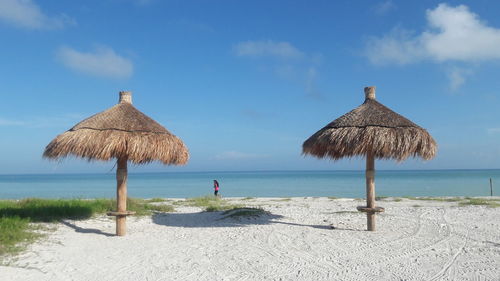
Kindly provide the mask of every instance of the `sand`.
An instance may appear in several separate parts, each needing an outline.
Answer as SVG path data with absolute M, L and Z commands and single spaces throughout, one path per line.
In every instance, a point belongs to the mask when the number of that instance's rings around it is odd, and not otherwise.
M 454 202 L 425 201 L 404 199 L 398 203 L 387 199 L 377 204 L 386 208 L 386 212 L 377 216 L 377 232 L 366 232 L 366 216 L 354 210 L 362 201 L 350 199 L 308 198 L 257 198 L 249 200 L 234 198 L 229 200 L 249 206 L 260 206 L 271 213 L 260 217 L 236 219 L 223 217 L 220 212 L 206 213 L 195 207 L 177 207 L 176 213 L 159 213 L 150 217 L 128 218 L 128 235 L 124 237 L 113 237 L 115 222 L 104 216 L 82 221 L 66 221 L 60 224 L 44 238 L 10 261 L 9 266 L 0 266 L 0 280 L 234 280 L 500 280 L 500 208 L 490 208 L 483 206 L 459 206 Z

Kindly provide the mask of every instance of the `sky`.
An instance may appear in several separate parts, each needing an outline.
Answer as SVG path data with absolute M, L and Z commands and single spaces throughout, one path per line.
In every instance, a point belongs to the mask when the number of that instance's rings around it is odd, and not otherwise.
M 43 148 L 56 136 L 64 132 L 80 121 L 117 103 L 119 91 L 132 91 L 134 106 L 161 124 L 184 141 L 190 152 L 190 162 L 184 166 L 164 166 L 158 163 L 128 168 L 133 172 L 280 170 L 363 170 L 365 163 L 361 158 L 334 161 L 302 156 L 302 142 L 325 125 L 363 103 L 365 86 L 377 86 L 377 100 L 426 129 L 438 143 L 437 156 L 432 160 L 409 159 L 403 162 L 381 160 L 376 163 L 378 169 L 500 169 L 500 16 L 500 2 L 492 0 L 458 1 L 369 1 L 287 0 L 277 1 L 191 0 L 94 0 L 82 1 L 34 0 L 0 0 L 0 174 L 109 172 L 115 163 L 68 158 L 60 161 L 42 159 Z

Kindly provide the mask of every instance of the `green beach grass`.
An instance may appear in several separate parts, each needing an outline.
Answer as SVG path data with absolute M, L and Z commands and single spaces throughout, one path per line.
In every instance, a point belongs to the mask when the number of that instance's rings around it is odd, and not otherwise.
M 415 200 L 427 201 L 450 202 L 457 202 L 459 206 L 478 205 L 480 205 L 495 208 L 500 207 L 500 200 L 496 199 L 479 198 L 463 197 L 405 197 L 406 199 Z
M 238 219 L 241 218 L 258 217 L 262 215 L 268 214 L 270 213 L 261 208 L 246 207 L 242 207 L 240 208 L 236 208 L 224 211 L 222 214 L 223 218 L 221 219 L 232 218 Z
M 23 250 L 26 245 L 43 236 L 35 231 L 41 227 L 33 223 L 50 222 L 55 222 L 65 219 L 73 219 L 78 220 L 85 219 L 114 210 L 116 205 L 116 201 L 109 199 L 93 199 L 89 200 L 81 199 L 43 199 L 32 198 L 20 200 L 0 200 L 0 255 L 11 254 Z M 157 200 L 134 199 L 128 198 L 127 200 L 128 210 L 135 211 L 138 216 L 150 215 L 153 211 L 162 212 L 171 212 L 175 211 L 173 206 L 162 204 L 151 204 L 148 202 L 160 202 Z
M 199 207 L 205 209 L 203 210 L 209 212 L 222 211 L 229 210 L 237 208 L 241 208 L 244 206 L 240 205 L 231 204 L 226 200 L 224 200 L 219 197 L 211 196 L 213 195 L 206 195 L 208 196 L 198 197 L 186 199 L 185 203 L 186 205 Z

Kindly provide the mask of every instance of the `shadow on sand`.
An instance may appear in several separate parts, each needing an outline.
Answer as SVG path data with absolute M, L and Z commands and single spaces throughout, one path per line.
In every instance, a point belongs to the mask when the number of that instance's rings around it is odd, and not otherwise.
M 83 228 L 69 222 L 62 220 L 60 222 L 65 225 L 73 229 L 77 232 L 79 233 L 83 233 L 87 234 L 89 233 L 94 234 L 98 234 L 110 237 L 113 236 L 115 236 L 115 234 L 112 234 L 104 232 L 98 229 L 88 228 Z
M 337 230 L 360 231 L 356 229 L 332 228 L 331 225 L 310 225 L 279 221 L 283 216 L 270 213 L 262 214 L 257 217 L 243 217 L 235 218 L 224 216 L 222 212 L 198 212 L 196 213 L 157 213 L 152 216 L 153 223 L 160 225 L 178 227 L 189 227 L 193 228 L 208 227 L 238 227 L 252 225 L 282 224 L 302 227 L 308 227 L 327 230 Z
M 236 227 L 250 225 L 263 225 L 273 223 L 274 218 L 275 220 L 283 217 L 279 215 L 269 214 L 264 214 L 254 217 L 247 217 L 233 218 L 227 217 L 221 212 L 199 212 L 195 213 L 157 213 L 152 216 L 152 220 L 155 224 L 168 226 L 183 227 L 191 227 L 195 228 L 202 227 Z

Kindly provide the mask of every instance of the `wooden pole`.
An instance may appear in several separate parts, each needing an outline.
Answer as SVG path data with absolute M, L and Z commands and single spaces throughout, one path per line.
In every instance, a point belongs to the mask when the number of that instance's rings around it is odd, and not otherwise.
M 117 185 L 117 213 L 125 213 L 127 209 L 127 157 L 122 157 L 117 160 L 117 169 L 116 173 Z M 126 215 L 116 215 L 116 236 L 124 236 L 126 233 Z
M 374 156 L 371 151 L 367 153 L 366 166 L 366 192 L 367 208 L 371 209 L 375 208 L 375 184 L 374 180 L 375 174 L 375 169 Z M 367 211 L 367 227 L 368 231 L 375 231 L 376 227 L 375 220 L 375 212 Z
M 493 189 L 492 178 L 489 179 L 490 183 L 490 196 L 493 196 Z

